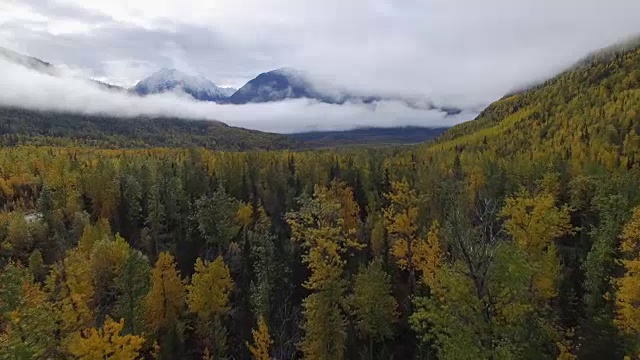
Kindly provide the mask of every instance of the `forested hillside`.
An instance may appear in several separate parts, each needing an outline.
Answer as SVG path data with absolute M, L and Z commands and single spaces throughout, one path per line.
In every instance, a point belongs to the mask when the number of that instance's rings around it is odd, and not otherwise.
M 640 144 L 639 139 L 640 130 L 640 49 L 636 47 L 629 50 L 611 50 L 594 54 L 575 68 L 526 92 L 509 96 L 490 105 L 476 120 L 458 125 L 446 132 L 439 140 L 440 145 L 432 149 L 448 149 L 454 147 L 466 153 L 490 153 L 496 156 L 512 156 L 522 152 L 550 155 L 561 155 L 566 158 L 582 159 L 586 156 L 616 165 L 631 166 L 639 159 Z
M 98 149 L 75 145 L 6 147 L 0 150 L 0 315 L 0 358 L 147 359 L 524 359 L 629 359 L 640 356 L 640 171 L 638 160 L 640 125 L 640 49 L 599 56 L 531 90 L 497 101 L 476 120 L 448 131 L 433 144 L 397 149 L 348 149 L 299 152 L 283 151 L 220 152 L 202 148 Z
M 170 118 L 123 118 L 111 116 L 85 115 L 68 113 L 46 112 L 4 107 L 0 107 L 0 145 L 8 146 L 25 145 L 50 146 L 95 146 L 105 148 L 177 147 L 200 147 L 219 150 L 286 149 L 298 146 L 295 140 L 281 135 L 228 126 L 221 122 L 201 120 L 189 120 Z
M 446 130 L 446 128 L 432 128 L 408 126 L 409 127 L 376 128 L 372 127 L 368 128 L 358 128 L 346 131 L 321 131 L 290 134 L 291 137 L 305 143 L 308 147 L 337 147 L 360 146 L 382 146 L 392 144 L 418 144 L 435 138 Z

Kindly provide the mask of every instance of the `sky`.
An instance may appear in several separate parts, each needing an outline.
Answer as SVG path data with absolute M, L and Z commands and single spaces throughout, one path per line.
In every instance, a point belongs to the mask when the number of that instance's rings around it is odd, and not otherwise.
M 162 67 L 174 68 L 192 74 L 202 74 L 218 85 L 239 87 L 259 73 L 287 66 L 305 71 L 318 81 L 362 92 L 426 97 L 437 104 L 462 108 L 470 118 L 433 116 L 432 112 L 424 112 L 424 124 L 429 125 L 436 121 L 452 123 L 471 119 L 478 110 L 512 90 L 549 78 L 590 52 L 640 33 L 640 0 L 325 0 L 321 1 L 289 0 L 0 0 L 0 46 L 66 67 L 77 74 L 122 86 L 130 86 Z M 371 123 L 392 125 L 419 122 L 420 114 L 386 104 L 374 108 L 342 109 L 306 102 L 296 106 L 271 104 L 258 110 L 280 114 L 287 111 L 317 111 L 310 118 L 334 117 L 326 122 L 346 127 Z M 233 115 L 220 109 L 221 121 L 232 123 L 243 116 L 253 116 L 251 112 L 235 110 Z M 261 124 L 260 129 L 277 130 L 283 125 Z M 310 121 L 299 128 L 329 127 Z M 288 119 L 300 114 L 286 113 Z

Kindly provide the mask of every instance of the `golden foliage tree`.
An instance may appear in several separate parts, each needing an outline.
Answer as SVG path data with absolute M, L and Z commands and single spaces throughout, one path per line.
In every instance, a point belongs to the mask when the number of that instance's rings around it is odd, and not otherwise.
M 252 329 L 253 344 L 247 344 L 252 355 L 254 360 L 269 360 L 270 358 L 269 354 L 270 346 L 274 343 L 270 336 L 268 327 L 266 322 L 263 316 L 260 316 L 258 320 L 258 325 L 257 329 Z
M 180 317 L 184 309 L 185 303 L 185 287 L 176 266 L 173 255 L 162 251 L 159 256 L 157 261 L 151 272 L 151 283 L 149 292 L 145 298 L 145 315 L 146 321 L 151 330 L 155 332 L 168 329 L 176 324 Z
M 219 356 L 223 356 L 226 344 L 226 332 L 223 326 L 221 317 L 229 311 L 229 296 L 234 286 L 229 270 L 222 257 L 218 257 L 215 261 L 210 262 L 197 258 L 195 265 L 195 272 L 192 278 L 191 284 L 187 287 L 188 292 L 187 297 L 188 305 L 191 312 L 197 315 L 199 323 L 199 331 L 205 342 L 213 348 L 213 353 Z M 213 333 L 210 332 L 213 325 Z M 213 339 L 209 338 L 213 335 Z
M 0 311 L 5 312 L 0 314 L 0 359 L 23 359 L 50 358 L 57 355 L 59 345 L 56 335 L 57 330 L 55 309 L 47 299 L 47 295 L 40 284 L 34 283 L 32 275 L 26 273 L 22 267 L 11 263 L 2 270 L 0 277 Z
M 626 225 L 621 236 L 621 242 L 620 247 L 623 257 L 620 262 L 624 269 L 624 275 L 614 281 L 618 289 L 616 296 L 616 316 L 615 323 L 623 332 L 636 338 L 640 333 L 640 224 L 640 206 L 634 210 L 630 221 Z
M 89 327 L 93 326 L 95 315 L 95 309 L 94 298 L 95 291 L 92 272 L 90 266 L 90 260 L 87 254 L 81 251 L 76 248 L 70 251 L 64 260 L 59 263 L 54 265 L 47 279 L 46 289 L 51 295 L 59 317 L 61 334 L 64 336 L 70 335 Z
M 513 238 L 518 247 L 524 251 L 530 264 L 535 269 L 531 280 L 533 295 L 541 301 L 549 300 L 557 294 L 557 286 L 560 275 L 560 266 L 554 241 L 559 237 L 573 232 L 570 222 L 568 206 L 556 207 L 555 198 L 552 194 L 546 193 L 532 195 L 523 190 L 515 197 L 507 198 L 501 215 L 507 218 L 504 224 L 505 229 Z
M 87 329 L 83 331 L 81 336 L 77 336 L 73 338 L 69 345 L 69 351 L 71 355 L 80 360 L 100 360 L 104 359 L 123 360 L 130 360 L 140 358 L 140 351 L 145 341 L 142 336 L 132 335 L 122 335 L 121 333 L 124 327 L 124 319 L 117 322 L 107 317 L 103 327 L 99 329 L 93 328 Z
M 416 192 L 412 189 L 406 181 L 396 181 L 391 183 L 391 192 L 385 195 L 389 202 L 389 206 L 383 210 L 385 223 L 392 253 L 399 268 L 408 271 L 409 275 L 409 285 L 412 292 L 415 287 L 416 276 L 415 272 L 416 266 L 416 249 L 419 245 L 418 230 L 418 198 Z
M 314 292 L 304 300 L 304 326 L 305 336 L 300 346 L 306 359 L 343 359 L 346 336 L 346 322 L 343 310 L 345 306 L 345 290 L 346 284 L 343 278 L 344 261 L 343 256 L 353 249 L 359 249 L 363 246 L 356 240 L 358 222 L 354 220 L 353 215 L 358 206 L 353 199 L 352 191 L 343 184 L 333 181 L 329 188 L 317 186 L 314 191 L 313 199 L 307 198 L 301 199 L 301 209 L 297 212 L 287 214 L 287 220 L 292 230 L 292 239 L 302 244 L 306 251 L 303 256 L 303 261 L 308 264 L 312 274 L 303 285 Z
M 234 285 L 229 270 L 222 257 L 218 257 L 214 262 L 206 262 L 199 258 L 195 262 L 195 273 L 192 279 L 191 285 L 188 286 L 188 303 L 190 310 L 198 316 L 204 322 L 210 321 L 214 316 L 226 313 L 229 309 L 228 303 L 229 299 L 229 295 Z
M 442 264 L 443 258 L 443 252 L 440 241 L 440 226 L 437 220 L 433 222 L 428 234 L 426 242 L 418 242 L 415 250 L 416 264 L 417 268 L 422 272 L 422 281 L 433 289 L 436 285 L 436 280 L 438 268 Z

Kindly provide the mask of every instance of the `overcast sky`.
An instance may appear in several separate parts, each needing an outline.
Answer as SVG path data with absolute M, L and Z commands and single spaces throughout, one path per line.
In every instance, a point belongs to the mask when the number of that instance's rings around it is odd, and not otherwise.
M 259 73 L 286 66 L 298 68 L 331 83 L 371 93 L 378 92 L 426 96 L 441 104 L 466 108 L 485 105 L 514 88 L 549 77 L 593 50 L 606 46 L 640 32 L 640 0 L 324 0 L 320 1 L 290 0 L 0 0 L 0 45 L 57 64 L 64 64 L 88 76 L 119 85 L 129 86 L 162 67 L 173 67 L 186 72 L 203 74 L 218 85 L 239 87 Z

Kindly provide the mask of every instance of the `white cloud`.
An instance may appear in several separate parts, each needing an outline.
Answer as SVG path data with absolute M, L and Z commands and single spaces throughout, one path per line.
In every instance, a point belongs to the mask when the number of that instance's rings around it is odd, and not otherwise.
M 339 105 L 326 104 L 302 99 L 271 103 L 240 105 L 220 105 L 208 102 L 199 102 L 187 97 L 182 97 L 172 94 L 163 94 L 140 97 L 121 92 L 105 91 L 85 79 L 66 77 L 54 77 L 30 70 L 15 64 L 0 61 L 0 69 L 4 75 L 0 79 L 0 105 L 50 111 L 72 112 L 86 114 L 106 114 L 130 118 L 133 122 L 137 116 L 163 116 L 222 121 L 230 125 L 272 132 L 287 133 L 314 130 L 342 130 L 362 126 L 375 126 L 384 127 L 409 125 L 424 126 L 448 126 L 466 120 L 472 119 L 476 114 L 471 112 L 467 112 L 451 117 L 439 111 L 413 109 L 400 102 L 386 101 L 373 104 L 364 104 L 358 103 Z
M 0 44 L 58 64 L 63 63 L 82 69 L 92 77 L 128 86 L 161 67 L 175 67 L 191 73 L 201 73 L 216 83 L 239 87 L 259 73 L 286 66 L 298 68 L 312 74 L 323 82 L 370 93 L 421 95 L 450 106 L 467 107 L 487 104 L 513 89 L 548 77 L 573 63 L 589 52 L 639 32 L 640 0 L 335 0 L 313 1 L 285 0 L 235 0 L 231 1 L 169 0 L 0 0 L 0 6 L 10 4 L 0 16 Z M 61 24 L 65 32 L 55 34 L 53 24 Z M 128 64 L 139 64 L 130 70 Z M 78 23 L 89 24 L 83 29 Z

